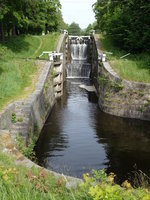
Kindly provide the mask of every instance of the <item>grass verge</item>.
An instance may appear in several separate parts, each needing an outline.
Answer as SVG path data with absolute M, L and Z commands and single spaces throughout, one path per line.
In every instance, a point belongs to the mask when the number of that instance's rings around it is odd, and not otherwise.
M 37 61 L 34 59 L 41 54 L 43 50 L 49 51 L 53 51 L 56 47 L 56 43 L 58 39 L 59 34 L 57 33 L 53 33 L 55 34 L 51 34 L 44 36 L 29 36 L 31 35 L 23 36 L 19 36 L 15 38 L 7 38 L 4 42 L 0 42 L 0 110 L 5 105 L 11 101 L 21 97 L 23 94 L 23 97 L 28 95 L 33 89 L 36 81 L 39 74 L 40 67 L 37 65 Z
M 104 52 L 110 52 L 114 53 L 112 55 L 108 54 L 107 53 L 107 58 L 109 62 L 113 68 L 119 75 L 121 77 L 128 80 L 140 82 L 150 83 L 150 56 L 148 53 L 136 54 L 135 55 L 131 54 L 128 56 L 124 58 L 120 59 L 120 57 L 121 57 L 131 52 L 126 52 L 115 47 L 109 39 L 101 35 L 100 36 L 100 41 L 101 47 Z
M 84 189 L 80 188 L 81 189 L 67 189 L 65 186 L 65 180 L 62 178 L 57 179 L 51 174 L 49 174 L 45 171 L 41 169 L 31 168 L 33 169 L 28 169 L 22 166 L 17 166 L 13 160 L 10 156 L 0 152 L 0 199 L 11 200 L 70 200 L 74 199 L 78 200 L 85 199 L 89 199 Z
M 56 179 L 53 175 L 46 172 L 45 170 L 36 168 L 28 169 L 20 165 L 15 165 L 14 160 L 10 156 L 0 152 L 0 199 L 11 200 L 72 200 L 131 200 L 146 200 L 150 199 L 150 194 L 149 189 L 141 188 L 134 189 L 127 180 L 123 184 L 123 188 L 113 182 L 114 176 L 112 172 L 108 177 L 104 170 L 97 171 L 93 171 L 93 175 L 92 177 L 88 174 L 84 174 L 83 178 L 83 183 L 76 188 L 72 189 L 70 188 L 66 189 L 66 182 L 64 178 Z

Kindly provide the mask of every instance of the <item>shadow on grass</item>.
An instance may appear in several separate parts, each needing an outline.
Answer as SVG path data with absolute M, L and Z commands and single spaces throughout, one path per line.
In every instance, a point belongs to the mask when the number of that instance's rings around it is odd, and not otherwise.
M 25 40 L 25 36 L 16 36 L 15 38 L 9 37 L 11 38 L 6 38 L 4 42 L 0 41 L 1 46 L 7 47 L 9 49 L 15 53 L 18 53 L 22 51 L 22 50 L 26 51 L 30 50 L 29 49 L 30 44 L 26 41 Z
M 147 70 L 148 75 L 150 75 L 150 63 L 149 66 L 144 62 L 137 62 L 137 66 L 139 70 L 144 70 L 142 69 Z
M 4 70 L 0 67 L 0 76 L 2 74 Z

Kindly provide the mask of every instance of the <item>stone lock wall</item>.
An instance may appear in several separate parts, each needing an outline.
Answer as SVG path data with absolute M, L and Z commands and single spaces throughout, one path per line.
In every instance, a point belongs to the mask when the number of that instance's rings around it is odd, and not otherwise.
M 99 61 L 97 65 L 96 62 L 93 62 L 93 68 L 95 68 L 95 73 L 94 71 L 93 76 L 97 78 L 95 79 L 97 80 L 95 84 L 97 91 L 99 102 L 100 109 L 107 113 L 117 116 L 129 118 L 133 118 L 145 120 L 150 120 L 150 84 L 146 84 L 137 82 L 128 81 L 120 78 L 115 71 L 111 68 L 110 64 L 106 61 L 106 62 Z M 94 36 L 93 37 L 95 41 L 94 43 L 97 50 L 98 57 L 94 52 L 93 58 L 95 57 L 96 60 L 101 57 L 101 51 L 98 43 L 98 39 Z M 96 73 L 97 70 L 97 75 Z
M 99 66 L 99 75 L 98 80 L 99 86 L 98 90 L 99 94 L 99 105 L 102 110 L 107 113 L 118 116 L 130 118 L 134 118 L 146 120 L 150 120 L 150 85 L 141 83 L 126 81 L 128 80 L 122 80 L 111 68 L 108 62 L 101 62 Z
M 54 105 L 57 98 L 63 94 L 63 73 L 65 61 L 63 59 L 63 54 L 56 53 L 57 55 L 53 54 L 53 61 L 48 61 L 43 63 L 44 67 L 35 87 L 34 92 L 24 101 L 18 101 L 11 104 L 5 109 L 0 113 L 0 130 L 9 130 L 11 136 L 15 144 L 17 134 L 21 135 L 24 140 L 28 143 L 29 139 L 34 135 L 38 137 L 49 114 Z M 57 49 L 58 53 L 62 49 L 65 55 L 65 49 L 64 45 L 65 45 L 66 36 L 64 33 L 60 38 Z M 58 56 L 58 60 L 56 59 Z M 60 58 L 61 54 L 61 60 Z
M 13 113 L 15 109 L 15 105 L 16 104 L 12 103 L 10 104 L 0 112 L 0 129 L 3 129 L 1 130 L 5 129 L 9 130 L 12 125 L 12 120 L 11 122 L 12 117 L 12 113 Z
M 93 34 L 91 34 L 90 41 L 90 48 L 89 55 L 90 61 L 89 61 L 91 64 L 91 69 L 90 78 L 92 79 L 95 86 L 98 91 L 98 86 L 99 86 L 97 81 L 98 75 L 98 63 L 99 63 L 98 59 L 100 52 L 99 44 L 97 39 L 95 35 Z
M 16 102 L 15 104 L 15 108 L 14 113 L 16 117 L 16 122 L 11 124 L 13 125 L 10 128 L 10 132 L 13 139 L 15 143 L 15 141 L 17 134 L 20 134 L 25 140 L 27 142 L 29 138 L 33 136 L 34 134 L 38 134 L 36 136 L 39 134 L 55 102 L 55 96 L 53 84 L 53 75 L 52 71 L 53 67 L 53 63 L 47 62 L 44 67 L 37 84 L 36 85 L 35 91 L 29 96 L 25 102 L 21 101 Z

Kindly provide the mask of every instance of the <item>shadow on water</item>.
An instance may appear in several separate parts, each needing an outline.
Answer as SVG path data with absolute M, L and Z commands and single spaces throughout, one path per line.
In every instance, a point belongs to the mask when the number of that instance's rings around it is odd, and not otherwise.
M 150 126 L 149 122 L 132 119 L 127 119 L 116 117 L 102 113 L 101 114 L 101 110 L 96 116 L 96 122 L 98 123 L 96 127 L 97 129 L 97 142 L 100 144 L 104 144 L 104 147 L 106 154 L 108 162 L 106 164 L 106 168 L 108 173 L 113 171 L 117 176 L 117 181 L 121 182 L 126 179 L 132 178 L 133 173 L 132 172 L 139 169 L 150 176 L 150 162 L 149 158 L 150 150 Z
M 43 129 L 40 137 L 37 143 L 36 150 L 37 157 L 40 164 L 45 167 L 64 174 L 81 177 L 83 173 L 88 172 L 92 169 L 101 169 L 105 168 L 107 172 L 114 172 L 117 176 L 117 180 L 120 182 L 130 177 L 135 167 L 150 175 L 150 161 L 149 157 L 150 153 L 150 122 L 131 119 L 127 119 L 116 117 L 103 113 L 98 107 L 96 95 L 93 93 L 89 93 L 78 86 L 84 82 L 82 81 L 68 80 L 66 84 L 64 95 L 55 105 Z M 88 81 L 83 84 L 90 84 Z

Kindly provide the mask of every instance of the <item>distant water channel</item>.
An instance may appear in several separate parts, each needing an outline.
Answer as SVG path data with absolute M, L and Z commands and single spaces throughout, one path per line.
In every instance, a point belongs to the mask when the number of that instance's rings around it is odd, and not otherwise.
M 92 171 L 90 169 L 101 169 L 105 168 L 107 172 L 113 172 L 117 175 L 117 179 L 121 181 L 132 176 L 132 172 L 136 169 L 140 169 L 145 173 L 150 174 L 150 122 L 131 119 L 126 119 L 112 116 L 104 113 L 99 109 L 96 96 L 94 93 L 90 93 L 78 86 L 81 84 L 91 85 L 89 81 L 77 79 L 70 79 L 72 80 L 67 80 L 63 97 L 59 100 L 58 100 L 46 122 L 36 146 L 36 154 L 39 164 L 54 171 L 77 177 L 81 177 L 83 173 Z

